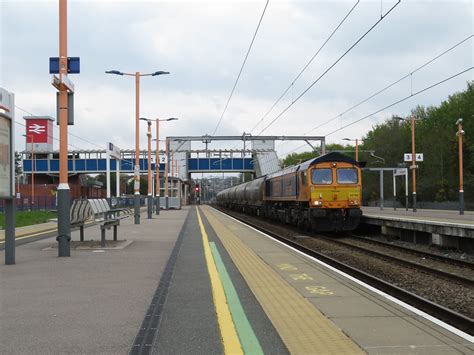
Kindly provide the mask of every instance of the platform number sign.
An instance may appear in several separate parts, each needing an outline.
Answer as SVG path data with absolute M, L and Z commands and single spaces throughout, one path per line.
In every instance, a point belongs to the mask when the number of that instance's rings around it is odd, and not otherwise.
M 423 153 L 416 153 L 415 156 L 415 161 L 418 162 L 423 162 L 424 158 Z M 411 153 L 405 153 L 404 156 L 404 161 L 407 162 L 411 162 L 413 161 Z

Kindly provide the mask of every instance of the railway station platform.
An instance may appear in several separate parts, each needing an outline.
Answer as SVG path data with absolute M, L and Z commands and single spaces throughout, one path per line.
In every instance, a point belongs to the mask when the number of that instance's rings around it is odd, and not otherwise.
M 134 225 L 131 218 L 124 220 L 119 230 L 119 239 L 126 238 L 129 243 L 123 248 L 73 250 L 71 258 L 56 258 L 57 250 L 50 250 L 55 238 L 37 240 L 17 247 L 17 265 L 0 266 L 1 287 L 0 298 L 0 353 L 91 353 L 218 354 L 222 353 L 321 354 L 453 354 L 474 352 L 473 337 L 455 329 L 372 288 L 241 223 L 208 206 L 189 206 L 177 211 L 163 211 L 151 220 L 142 218 L 140 225 Z M 100 231 L 96 225 L 86 229 L 86 234 L 98 238 Z
M 360 221 L 364 224 L 372 226 L 380 226 L 382 234 L 394 236 L 406 241 L 417 242 L 456 248 L 470 252 L 474 251 L 474 211 L 465 211 L 465 215 L 460 215 L 459 211 L 449 210 L 441 210 L 419 209 L 415 213 L 411 210 L 387 208 L 382 209 L 375 207 L 363 207 L 363 215 Z

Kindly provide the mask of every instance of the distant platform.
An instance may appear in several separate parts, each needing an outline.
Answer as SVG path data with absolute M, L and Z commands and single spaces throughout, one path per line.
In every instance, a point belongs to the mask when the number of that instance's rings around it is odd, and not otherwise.
M 465 211 L 465 215 L 460 215 L 459 211 L 449 210 L 418 209 L 415 213 L 411 210 L 387 208 L 381 209 L 377 207 L 362 207 L 363 215 L 360 221 L 364 224 L 376 226 L 380 226 L 382 234 L 392 235 L 408 241 L 436 244 L 442 246 L 458 248 L 468 251 L 474 251 L 474 211 Z

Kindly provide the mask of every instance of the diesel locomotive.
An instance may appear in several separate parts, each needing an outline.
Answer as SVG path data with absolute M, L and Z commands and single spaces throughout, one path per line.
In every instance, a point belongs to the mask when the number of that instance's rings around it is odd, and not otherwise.
M 361 164 L 351 158 L 339 153 L 333 152 L 305 161 L 298 165 L 289 167 L 275 173 L 229 188 L 218 193 L 215 200 L 219 206 L 282 221 L 310 231 L 352 231 L 358 226 L 362 212 L 360 208 L 362 195 Z

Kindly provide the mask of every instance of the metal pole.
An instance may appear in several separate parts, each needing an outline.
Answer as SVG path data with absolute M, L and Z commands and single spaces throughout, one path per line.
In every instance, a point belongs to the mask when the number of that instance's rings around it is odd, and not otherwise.
M 106 182 L 107 188 L 106 192 L 107 194 L 107 198 L 110 204 L 111 195 L 110 176 L 110 156 L 109 151 L 110 150 L 106 149 Z
M 31 188 L 32 200 L 32 209 L 34 209 L 35 201 L 34 179 L 35 171 L 35 167 L 36 163 L 35 159 L 34 142 L 34 135 L 31 135 L 32 141 L 32 182 Z
M 153 209 L 152 183 L 151 164 L 151 124 L 152 124 L 150 120 L 148 120 L 147 123 L 148 128 L 147 132 L 148 142 L 148 153 L 147 157 L 148 171 L 148 186 L 147 207 L 147 215 L 148 219 L 152 219 Z
M 383 170 L 380 170 L 380 209 L 383 210 L 384 206 L 384 198 L 383 181 Z
M 359 159 L 359 142 L 358 144 L 359 140 L 357 139 L 355 139 L 356 145 L 356 159 L 355 159 L 358 163 Z
M 4 200 L 5 206 L 5 265 L 11 265 L 15 264 L 15 211 L 14 202 L 13 198 Z
M 396 180 L 395 171 L 393 171 L 393 206 L 395 212 L 396 210 Z
M 409 191 L 408 190 L 408 169 L 405 169 L 405 201 L 406 211 L 408 211 L 408 205 L 409 201 L 408 196 Z
M 155 168 L 156 171 L 155 176 L 156 174 L 155 181 L 155 185 L 156 207 L 156 215 L 160 215 L 160 168 L 159 147 L 159 119 L 156 119 L 156 144 L 155 161 L 156 159 Z
M 165 168 L 165 209 L 168 209 L 169 203 L 168 205 L 169 189 L 169 163 L 169 143 L 167 139 L 165 142 L 165 153 L 166 157 Z
M 140 224 L 140 161 L 139 138 L 139 107 L 140 73 L 136 71 L 135 75 L 136 89 L 136 111 L 135 134 L 135 146 L 135 164 L 134 179 L 135 177 L 134 186 L 134 224 Z
M 463 141 L 462 137 L 464 133 L 463 129 L 462 128 L 462 119 L 458 119 L 457 122 L 458 126 L 458 130 L 457 134 L 458 138 L 458 147 L 459 155 L 458 153 L 459 161 L 459 209 L 460 215 L 464 215 L 464 201 L 463 178 Z
M 412 194 L 413 200 L 413 212 L 417 212 L 417 202 L 416 181 L 416 155 L 415 150 L 416 152 L 415 145 L 415 118 L 412 114 L 411 120 L 411 124 L 412 146 L 412 178 L 413 190 Z
M 61 84 L 59 88 L 59 103 L 60 143 L 60 165 L 59 184 L 57 189 L 58 203 L 58 257 L 70 257 L 70 251 L 70 190 L 68 182 L 68 97 L 67 88 Z M 60 81 L 62 82 L 63 78 L 67 76 L 68 63 L 67 58 L 67 0 L 59 0 L 59 41 Z
M 120 196 L 120 167 L 121 161 L 120 159 L 116 159 L 116 197 L 119 198 Z

